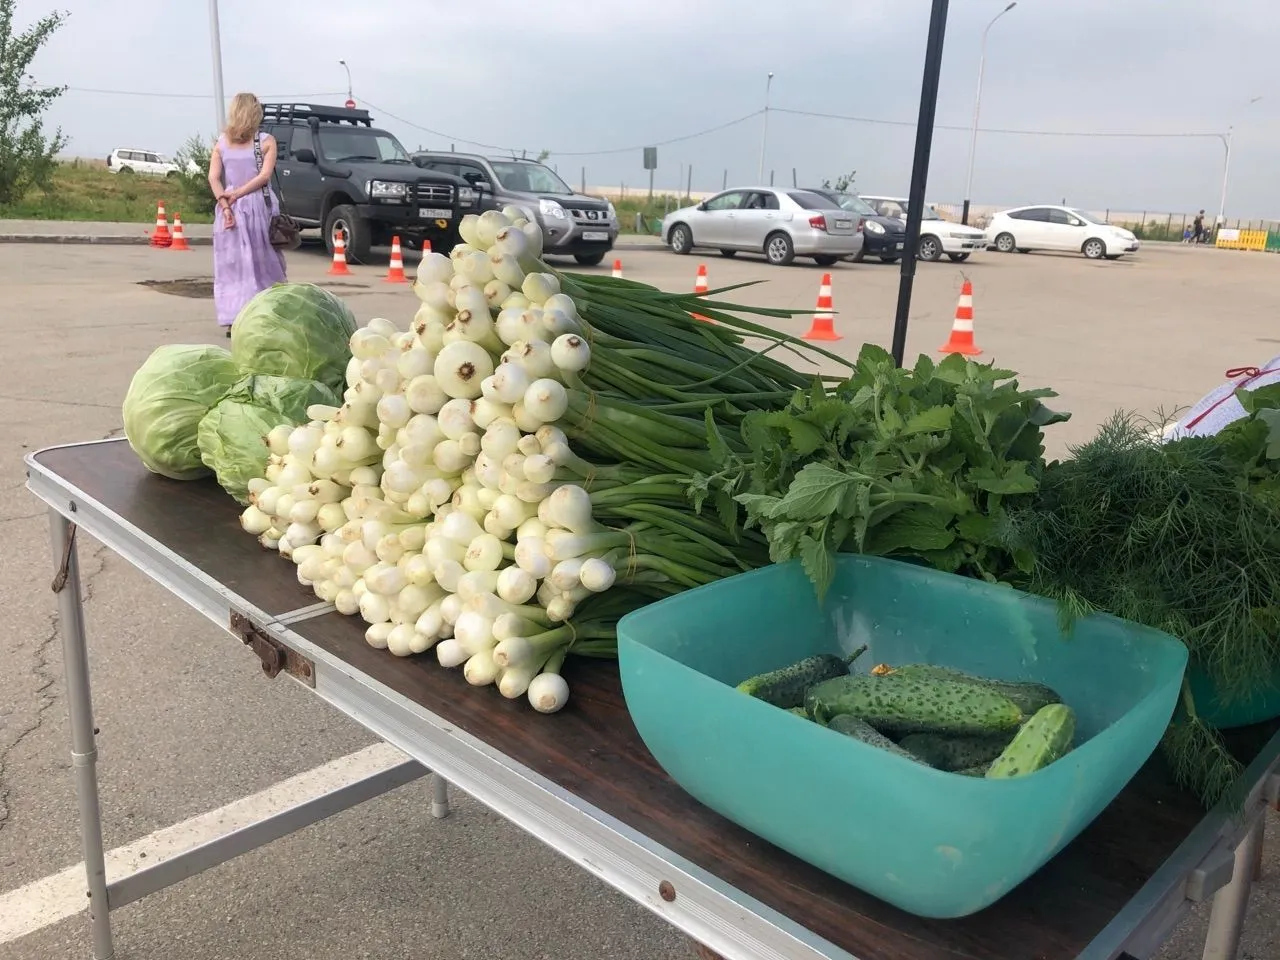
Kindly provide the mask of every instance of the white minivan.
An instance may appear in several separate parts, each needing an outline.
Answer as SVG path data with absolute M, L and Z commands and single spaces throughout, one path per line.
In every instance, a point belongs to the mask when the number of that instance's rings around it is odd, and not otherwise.
M 156 176 L 169 176 L 178 174 L 179 166 L 156 151 L 127 148 L 117 148 L 107 157 L 107 166 L 114 173 L 132 173 Z

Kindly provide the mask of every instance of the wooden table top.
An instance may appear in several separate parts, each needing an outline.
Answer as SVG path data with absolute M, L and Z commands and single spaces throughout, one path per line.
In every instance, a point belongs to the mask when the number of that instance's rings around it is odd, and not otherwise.
M 939 921 L 914 917 L 821 872 L 742 829 L 695 801 L 664 773 L 642 743 L 627 713 L 614 663 L 572 660 L 566 674 L 573 692 L 567 708 L 550 718 L 533 713 L 523 699 L 507 701 L 491 689 L 469 687 L 458 670 L 442 670 L 431 655 L 400 659 L 364 643 L 362 621 L 334 613 L 293 626 L 303 637 L 606 813 L 863 960 L 1064 960 L 1074 958 L 1111 921 L 1204 816 L 1195 798 L 1176 787 L 1158 753 L 1092 825 L 1033 876 L 992 907 L 962 920 Z M 173 482 L 148 474 L 123 441 L 52 449 L 38 454 L 40 464 L 263 611 L 276 615 L 317 602 L 297 581 L 291 563 L 262 549 L 238 524 L 239 507 L 211 480 Z M 1229 741 L 1237 755 L 1250 760 L 1280 725 L 1272 723 L 1230 732 Z

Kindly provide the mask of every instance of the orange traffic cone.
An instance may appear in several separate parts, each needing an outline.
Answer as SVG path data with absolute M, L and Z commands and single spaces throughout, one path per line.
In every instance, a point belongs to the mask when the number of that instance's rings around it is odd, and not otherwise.
M 172 242 L 169 249 L 176 251 L 190 251 L 191 249 L 185 238 L 180 213 L 175 212 L 172 233 Z
M 352 271 L 348 268 L 345 251 L 345 238 L 339 231 L 334 238 L 334 248 L 331 268 L 327 271 L 328 275 L 350 275 Z
M 383 282 L 394 283 L 406 283 L 407 281 L 404 270 L 400 240 L 399 235 L 394 235 L 392 240 L 389 271 Z
M 964 279 L 951 332 L 948 342 L 939 348 L 939 352 L 949 354 L 956 353 L 969 356 L 981 355 L 982 351 L 975 345 L 974 338 L 972 295 L 972 286 L 970 280 Z
M 700 264 L 698 268 L 695 280 L 694 291 L 695 295 L 702 296 L 707 294 L 709 288 L 707 270 L 705 264 Z M 714 323 L 711 319 L 698 313 L 691 313 L 692 317 L 697 320 Z
M 150 246 L 160 248 L 168 248 L 172 242 L 172 237 L 168 228 L 164 202 L 158 200 L 155 228 L 151 236 Z
M 822 277 L 816 308 L 809 331 L 803 335 L 803 339 L 814 341 L 837 341 L 843 337 L 834 331 L 834 323 L 831 275 L 825 272 Z
M 623 274 L 621 260 L 619 259 L 615 259 L 612 268 L 612 278 L 622 278 Z
M 432 247 L 429 239 L 423 239 L 421 245 L 421 253 L 424 257 L 432 253 Z

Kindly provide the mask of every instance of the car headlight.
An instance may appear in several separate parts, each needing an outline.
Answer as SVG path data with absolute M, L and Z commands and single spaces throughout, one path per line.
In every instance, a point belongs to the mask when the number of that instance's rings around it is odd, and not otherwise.
M 457 192 L 457 196 L 460 203 L 468 205 L 474 202 L 476 198 L 476 191 L 471 187 L 460 187 Z
M 545 199 L 539 199 L 539 211 L 542 216 L 549 216 L 558 219 L 566 219 L 566 213 L 563 207 L 556 201 Z
M 408 184 L 403 182 L 396 182 L 373 180 L 368 183 L 368 193 L 372 199 L 404 199 L 408 191 Z
M 869 220 L 864 223 L 864 231 L 879 235 L 882 235 L 886 232 L 884 226 L 878 222 Z
M 617 219 L 617 213 L 615 207 L 610 200 L 607 204 L 607 210 L 609 218 L 615 220 Z

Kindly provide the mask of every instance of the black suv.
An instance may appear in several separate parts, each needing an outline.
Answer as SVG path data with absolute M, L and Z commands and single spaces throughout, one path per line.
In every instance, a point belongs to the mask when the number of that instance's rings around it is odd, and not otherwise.
M 572 256 L 582 265 L 598 265 L 611 250 L 618 234 L 617 215 L 612 203 L 606 199 L 578 193 L 562 180 L 554 170 L 537 161 L 523 158 L 491 158 L 478 155 L 439 151 L 423 151 L 413 154 L 413 161 L 425 169 L 460 176 L 480 192 L 480 210 L 500 209 L 509 205 L 524 210 L 528 219 L 539 224 L 543 231 L 543 254 Z
M 393 134 L 374 128 L 368 111 L 310 104 L 264 104 L 263 130 L 276 138 L 278 144 L 277 181 L 288 213 L 305 227 L 321 228 L 328 248 L 332 252 L 336 235 L 343 235 L 347 258 L 353 262 L 367 261 L 372 246 L 389 244 L 392 235 L 399 235 L 404 246 L 419 247 L 428 239 L 436 250 L 446 253 L 459 241 L 458 224 L 464 214 L 478 211 L 476 190 L 465 180 L 448 174 L 421 170 Z

